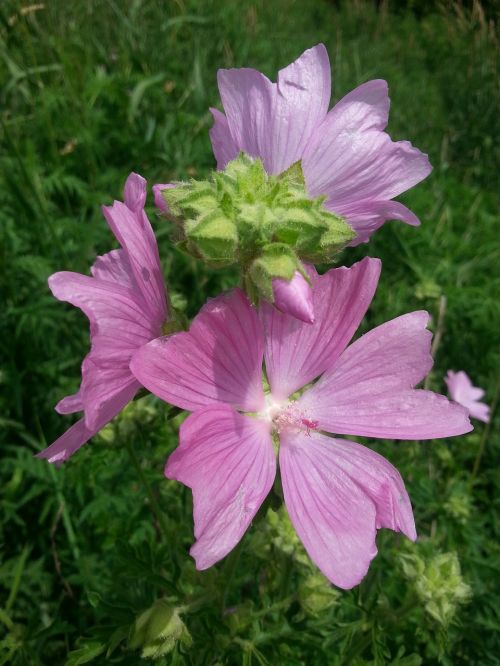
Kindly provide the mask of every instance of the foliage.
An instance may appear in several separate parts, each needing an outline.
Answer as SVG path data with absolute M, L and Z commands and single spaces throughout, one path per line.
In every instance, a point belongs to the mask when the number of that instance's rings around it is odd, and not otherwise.
M 271 76 L 309 46 L 323 40 L 331 54 L 336 98 L 369 78 L 387 78 L 392 98 L 390 129 L 393 138 L 408 138 L 429 154 L 435 172 L 404 199 L 424 222 L 418 231 L 396 222 L 386 225 L 369 244 L 344 253 L 347 264 L 368 253 L 384 261 L 381 285 L 366 321 L 367 327 L 415 309 L 428 309 L 434 317 L 436 363 L 429 386 L 443 392 L 446 369 L 465 369 L 492 404 L 497 400 L 499 365 L 494 343 L 500 324 L 497 230 L 495 226 L 496 121 L 494 28 L 477 2 L 468 7 L 427 3 L 423 12 L 358 1 L 343 4 L 294 0 L 180 0 L 170 3 L 152 0 L 23 3 L 7 0 L 0 5 L 0 240 L 1 265 L 0 380 L 2 516 L 0 522 L 0 665 L 140 663 L 142 654 L 160 654 L 157 664 L 333 664 L 418 666 L 422 664 L 500 664 L 498 569 L 500 550 L 497 487 L 500 443 L 491 428 L 480 423 L 472 435 L 443 442 L 382 442 L 376 446 L 401 470 L 414 505 L 420 540 L 412 549 L 394 533 L 379 532 L 379 554 L 363 584 L 350 592 L 333 590 L 319 575 L 290 534 L 276 494 L 265 505 L 238 550 L 208 572 L 197 572 L 187 552 L 192 541 L 191 497 L 187 489 L 162 477 L 163 460 L 175 447 L 180 418 L 150 395 L 136 402 L 60 470 L 32 457 L 70 423 L 52 412 L 56 401 L 77 388 L 80 361 L 88 346 L 87 324 L 82 314 L 53 300 L 46 286 L 47 276 L 60 268 L 85 272 L 96 254 L 109 250 L 110 239 L 98 207 L 119 196 L 126 174 L 135 169 L 153 183 L 207 176 L 214 163 L 208 137 L 209 107 L 218 105 L 215 74 L 218 67 L 253 66 Z M 170 288 L 191 317 L 206 299 L 235 282 L 230 268 L 213 273 L 171 248 L 168 225 L 151 211 Z M 159 608 L 168 613 L 159 624 L 140 647 L 137 626 Z

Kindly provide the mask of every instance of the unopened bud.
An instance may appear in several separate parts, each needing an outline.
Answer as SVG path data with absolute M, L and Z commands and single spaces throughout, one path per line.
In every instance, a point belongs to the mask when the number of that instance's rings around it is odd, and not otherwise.
M 275 306 L 283 312 L 299 319 L 307 323 L 314 323 L 314 310 L 312 289 L 309 283 L 299 271 L 296 271 L 290 282 L 281 278 L 274 278 L 272 282 L 273 288 L 273 298 Z
M 133 649 L 142 648 L 142 658 L 158 658 L 167 654 L 172 651 L 178 642 L 186 646 L 191 645 L 192 639 L 186 627 L 179 614 L 179 609 L 164 600 L 159 600 L 137 618 L 129 639 L 129 647 Z
M 298 595 L 300 604 L 305 613 L 309 615 L 317 615 L 327 610 L 335 605 L 339 602 L 340 594 L 336 588 L 319 572 L 314 572 L 299 584 Z
M 208 180 L 175 183 L 173 187 L 161 186 L 161 196 L 166 204 L 160 206 L 175 222 L 179 236 L 177 240 L 181 249 L 213 266 L 240 265 L 245 287 L 253 302 L 263 297 L 272 302 L 276 296 L 283 305 L 284 310 L 309 322 L 312 316 L 305 285 L 307 277 L 303 262 L 331 262 L 342 249 L 355 238 L 355 233 L 343 218 L 324 208 L 325 196 L 312 198 L 308 195 L 300 161 L 278 176 L 268 176 L 261 161 L 242 153 L 238 157 L 228 163 L 224 171 L 213 173 Z M 297 272 L 301 275 L 299 294 L 294 283 L 288 291 L 284 288 L 275 293 L 272 282 L 276 277 L 290 284 Z

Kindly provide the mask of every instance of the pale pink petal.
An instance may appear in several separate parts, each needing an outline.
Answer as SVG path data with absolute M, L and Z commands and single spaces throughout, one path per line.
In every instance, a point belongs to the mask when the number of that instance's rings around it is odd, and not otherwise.
M 366 447 L 351 441 L 321 436 L 321 441 L 328 450 L 330 458 L 336 467 L 351 478 L 362 491 L 369 496 L 376 506 L 376 529 L 385 528 L 404 533 L 409 539 L 415 541 L 417 537 L 411 503 L 403 481 L 397 469 L 387 460 L 382 456 Z
M 156 206 L 161 212 L 166 213 L 168 212 L 168 206 L 162 194 L 163 190 L 174 188 L 176 184 L 169 183 L 171 184 L 155 184 L 152 188 L 154 197 L 154 201 Z
M 473 385 L 469 377 L 464 371 L 454 372 L 450 370 L 445 378 L 449 390 L 450 398 L 465 407 L 473 418 L 486 422 L 490 420 L 490 409 L 488 405 L 479 401 L 484 395 L 484 390 Z
M 49 277 L 49 287 L 56 298 L 68 302 L 82 310 L 89 317 L 94 357 L 113 362 L 121 360 L 128 363 L 131 353 L 138 347 L 157 335 L 161 332 L 150 320 L 148 314 L 137 300 L 136 294 L 122 285 L 103 281 L 76 273 L 68 272 L 58 272 Z
M 82 365 L 82 381 L 80 393 L 85 410 L 85 423 L 89 429 L 97 428 L 99 423 L 107 422 L 117 413 L 113 406 L 118 396 L 119 403 L 123 406 L 132 400 L 134 396 L 141 387 L 130 371 L 128 362 L 124 365 L 113 363 L 107 365 L 101 360 L 96 364 L 92 351 L 85 359 Z
M 288 281 L 284 279 L 278 278 L 273 279 L 273 287 L 274 305 L 282 312 L 307 323 L 314 323 L 314 312 L 312 288 L 300 272 L 296 271 L 292 279 Z
M 84 408 L 81 395 L 81 391 L 79 391 L 72 395 L 67 396 L 58 402 L 55 409 L 59 414 L 69 414 L 85 410 Z
M 314 433 L 286 431 L 280 435 L 281 442 L 279 459 L 285 503 L 292 522 L 310 557 L 330 581 L 341 588 L 349 589 L 358 584 L 366 574 L 371 561 L 377 553 L 376 542 L 377 509 L 373 500 L 337 463 L 334 447 L 327 437 Z
M 129 364 L 132 354 L 138 347 L 147 342 L 159 332 L 154 331 L 143 310 L 142 305 L 137 303 L 134 292 L 118 283 L 107 282 L 94 278 L 67 272 L 53 274 L 49 279 L 49 285 L 54 295 L 61 300 L 65 300 L 82 309 L 90 321 L 92 349 L 82 364 L 82 381 L 80 389 L 74 396 L 69 396 L 59 402 L 56 408 L 59 413 L 68 413 L 84 410 L 86 427 L 94 431 L 99 421 L 107 421 L 108 406 L 113 405 L 118 395 L 125 405 L 134 395 L 140 386 L 130 371 Z
M 62 435 L 48 447 L 34 456 L 41 459 L 47 459 L 49 463 L 60 464 L 65 461 L 91 438 L 97 432 L 88 429 L 85 424 L 83 417 L 72 426 Z
M 168 478 L 178 480 L 191 488 L 193 492 L 193 508 L 196 542 L 190 550 L 198 569 L 206 569 L 229 553 L 240 540 L 273 485 L 276 471 L 276 462 L 269 427 L 265 422 L 235 413 L 228 405 L 213 405 L 190 415 L 180 428 L 180 444 L 170 457 L 166 466 L 165 473 Z
M 349 225 L 353 228 L 357 235 L 355 239 L 351 241 L 350 246 L 355 246 L 368 241 L 372 233 L 381 227 L 387 220 L 400 220 L 412 226 L 416 226 L 420 225 L 420 221 L 414 213 L 401 203 L 396 201 L 385 201 L 381 202 L 373 201 L 366 201 L 358 202 L 354 201 L 347 204 L 338 205 L 326 204 L 326 208 L 335 209 L 334 212 L 345 218 Z
M 91 269 L 92 276 L 100 280 L 119 284 L 133 290 L 137 288 L 130 264 L 126 252 L 121 249 L 113 250 L 101 256 L 98 256 Z
M 381 266 L 379 259 L 366 258 L 349 268 L 343 267 L 331 270 L 319 277 L 312 269 L 310 273 L 313 292 L 313 300 L 315 319 L 314 323 L 304 323 L 291 316 L 283 314 L 267 303 L 262 303 L 261 314 L 266 339 L 265 356 L 266 369 L 273 395 L 277 399 L 284 399 L 316 378 L 332 365 L 347 345 L 360 323 L 373 297 L 378 282 Z
M 263 337 L 258 315 L 241 290 L 236 289 L 209 301 L 194 319 L 189 331 L 154 340 L 137 351 L 130 366 L 133 373 L 146 388 L 164 400 L 183 409 L 193 410 L 217 402 L 225 402 L 245 411 L 259 411 L 264 405 L 262 378 Z
M 429 315 L 425 312 L 415 312 L 395 319 L 376 328 L 363 336 L 350 346 L 314 386 L 305 392 L 299 401 L 299 407 L 304 410 L 311 419 L 318 422 L 319 429 L 334 433 L 398 439 L 428 439 L 462 434 L 472 430 L 465 410 L 433 392 L 412 389 L 427 374 L 432 366 L 430 351 L 431 333 L 425 329 Z
M 382 131 L 386 125 L 389 105 L 387 94 L 387 83 L 377 80 L 361 85 L 345 97 L 330 111 L 322 124 L 316 128 L 304 154 L 302 165 L 309 191 L 313 196 L 328 195 L 331 207 L 358 201 L 386 201 L 395 197 L 424 179 L 432 169 L 426 156 L 406 141 L 392 142 L 388 134 Z
M 279 72 L 277 84 L 272 83 L 258 71 L 251 69 L 240 69 L 218 70 L 218 82 L 220 93 L 233 143 L 228 152 L 229 155 L 234 146 L 252 156 L 261 158 L 268 173 L 273 174 L 281 173 L 301 158 L 312 133 L 325 117 L 330 99 L 330 65 L 325 47 L 321 43 L 303 53 L 295 62 Z M 217 133 L 222 131 L 220 126 Z
M 124 188 L 124 201 L 126 206 L 133 212 L 140 212 L 144 208 L 147 194 L 147 183 L 145 179 L 138 174 L 132 172 L 127 179 Z
M 125 389 L 112 396 L 101 410 L 99 420 L 92 429 L 87 426 L 84 418 L 79 420 L 54 442 L 48 447 L 36 455 L 37 458 L 47 459 L 51 463 L 59 464 L 65 461 L 91 438 L 120 412 L 131 399 L 133 397 L 127 387 Z
M 165 290 L 156 240 L 150 224 L 143 210 L 139 209 L 135 212 L 123 203 L 115 201 L 113 206 L 104 206 L 102 210 L 111 229 L 123 248 L 126 250 L 135 281 L 144 299 L 149 319 L 159 326 L 166 320 L 167 314 Z
M 229 128 L 226 116 L 215 108 L 210 108 L 213 117 L 214 123 L 209 132 L 210 137 L 214 154 L 217 161 L 217 170 L 223 170 L 229 161 L 233 160 L 238 154 L 240 150 L 233 140 Z

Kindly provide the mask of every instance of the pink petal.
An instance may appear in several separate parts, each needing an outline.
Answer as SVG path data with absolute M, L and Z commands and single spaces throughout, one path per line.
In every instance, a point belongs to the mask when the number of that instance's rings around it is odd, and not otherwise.
M 279 458 L 285 503 L 292 522 L 310 557 L 332 583 L 345 589 L 349 589 L 358 584 L 366 574 L 370 563 L 377 553 L 375 541 L 377 520 L 377 509 L 371 496 L 337 464 L 335 442 L 324 436 L 314 433 L 310 434 L 286 431 L 280 437 L 281 442 Z
M 130 367 L 137 379 L 149 390 L 168 402 L 184 409 L 193 410 L 218 402 L 226 402 L 244 411 L 257 411 L 263 407 L 262 371 L 263 339 L 261 327 L 257 314 L 241 290 L 236 289 L 209 301 L 195 318 L 188 333 L 181 333 L 154 340 L 140 349 L 134 356 Z
M 357 235 L 355 239 L 351 241 L 350 246 L 355 246 L 368 241 L 372 233 L 381 227 L 387 220 L 400 220 L 412 226 L 420 226 L 420 221 L 414 213 L 401 203 L 396 201 L 365 201 L 361 202 L 353 202 L 348 204 L 335 206 L 330 203 L 325 206 L 331 209 L 336 208 L 335 212 L 345 218 L 349 225 L 353 228 Z
M 386 124 L 389 104 L 386 82 L 382 81 L 371 81 L 357 88 L 346 96 L 330 111 L 322 124 L 316 128 L 304 154 L 303 163 L 304 174 L 311 195 L 329 195 L 328 203 L 335 211 L 337 206 L 362 201 L 387 201 L 407 190 L 425 178 L 432 169 L 426 156 L 406 141 L 392 142 L 388 134 L 382 131 Z
M 88 429 L 85 424 L 85 420 L 81 418 L 53 443 L 35 456 L 41 459 L 47 459 L 49 463 L 60 464 L 65 461 L 91 438 L 97 432 Z
M 127 179 L 124 188 L 124 197 L 125 205 L 133 212 L 140 212 L 144 208 L 147 194 L 147 183 L 145 179 L 138 174 L 132 172 Z
M 223 170 L 229 161 L 233 160 L 238 154 L 240 150 L 233 140 L 229 128 L 226 116 L 215 108 L 210 108 L 213 117 L 214 123 L 209 132 L 210 137 L 214 154 L 217 161 L 217 170 Z
M 241 69 L 219 70 L 218 75 L 219 88 L 233 144 L 224 138 L 224 149 L 229 155 L 235 147 L 253 156 L 261 158 L 268 173 L 273 174 L 281 173 L 302 157 L 305 148 L 313 131 L 324 120 L 330 99 L 330 65 L 325 47 L 320 44 L 303 53 L 295 62 L 279 72 L 277 84 L 272 83 L 261 73 L 252 69 Z M 223 134 L 223 128 L 220 124 L 216 130 L 217 141 Z
M 276 469 L 275 457 L 268 423 L 238 414 L 226 405 L 213 405 L 192 414 L 182 425 L 180 431 L 180 445 L 169 458 L 165 471 L 166 477 L 180 481 L 193 489 L 193 508 L 196 542 L 190 550 L 199 570 L 206 569 L 229 553 L 240 540 L 273 485 Z
M 278 278 L 273 279 L 273 285 L 274 305 L 282 312 L 307 323 L 314 323 L 314 317 L 313 296 L 311 287 L 307 281 L 299 271 L 296 271 L 292 279 L 288 281 L 284 279 Z
M 163 190 L 174 188 L 176 184 L 155 184 L 152 188 L 154 197 L 154 201 L 157 208 L 159 208 L 161 212 L 166 213 L 168 212 L 168 206 L 165 200 L 162 195 Z
M 366 258 L 349 268 L 343 267 L 331 270 L 319 277 L 314 270 L 310 272 L 312 284 L 315 321 L 311 324 L 302 322 L 293 317 L 281 313 L 267 303 L 261 303 L 261 317 L 266 337 L 265 364 L 273 395 L 277 399 L 284 399 L 323 373 L 340 355 L 358 327 L 373 297 L 378 282 L 381 266 L 379 259 Z
M 106 423 L 117 414 L 115 406 L 117 399 L 120 405 L 118 411 L 133 398 L 141 386 L 131 373 L 127 363 L 125 367 L 111 363 L 108 368 L 102 361 L 95 363 L 92 351 L 85 359 L 82 365 L 82 382 L 80 392 L 85 410 L 85 424 L 90 429 L 100 429 L 99 424 Z
M 82 364 L 82 383 L 79 392 L 62 400 L 56 408 L 61 414 L 84 410 L 86 426 L 91 430 L 96 430 L 98 422 L 110 420 L 106 415 L 118 396 L 127 403 L 140 387 L 130 371 L 129 364 L 132 354 L 138 347 L 147 342 L 156 334 L 144 313 L 141 305 L 136 302 L 134 292 L 116 283 L 107 282 L 75 273 L 62 272 L 52 275 L 49 279 L 49 285 L 53 293 L 58 299 L 67 301 L 82 309 L 90 321 L 92 349 Z
M 314 386 L 303 394 L 298 405 L 314 420 L 318 421 L 319 429 L 334 433 L 350 434 L 386 438 L 409 439 L 427 439 L 457 435 L 470 431 L 471 427 L 465 410 L 452 403 L 442 396 L 431 392 L 412 388 L 426 376 L 432 366 L 430 351 L 431 333 L 425 329 L 428 319 L 427 312 L 414 312 L 395 319 L 380 326 L 363 336 L 350 346 Z
M 488 405 L 479 401 L 484 395 L 484 390 L 473 385 L 470 379 L 464 371 L 460 371 L 456 373 L 450 370 L 445 380 L 448 387 L 450 396 L 452 399 L 466 408 L 472 417 L 485 422 L 489 422 L 490 418 L 490 409 Z
M 414 542 L 417 537 L 411 503 L 403 481 L 397 469 L 387 460 L 382 456 L 366 447 L 352 441 L 320 436 L 323 444 L 328 448 L 330 458 L 335 466 L 356 483 L 365 494 L 369 496 L 376 506 L 376 529 L 384 528 L 403 533 Z
M 139 208 L 133 210 L 123 203 L 115 201 L 113 206 L 103 206 L 102 211 L 112 231 L 126 252 L 137 285 L 147 305 L 149 318 L 159 326 L 166 320 L 167 315 L 165 289 L 156 240 L 150 224 L 143 210 Z M 135 190 L 129 194 L 131 204 L 138 205 L 140 198 L 132 198 L 137 194 Z
M 137 294 L 121 285 L 103 281 L 90 277 L 71 272 L 58 272 L 49 277 L 49 287 L 56 298 L 68 302 L 82 310 L 89 319 L 91 327 L 91 334 L 94 356 L 106 361 L 113 362 L 121 360 L 127 365 L 133 350 L 158 335 L 159 329 L 150 321 L 149 314 L 137 300 Z
M 54 442 L 48 447 L 36 455 L 37 458 L 47 459 L 51 463 L 59 464 L 65 461 L 119 413 L 132 398 L 133 396 L 130 391 L 130 387 L 125 387 L 123 390 L 112 396 L 101 409 L 99 415 L 99 419 L 93 427 L 88 427 L 84 418 L 79 420 Z
M 132 270 L 125 251 L 121 249 L 113 250 L 101 256 L 98 256 L 91 269 L 92 276 L 100 280 L 119 284 L 132 290 L 137 289 Z
M 85 410 L 84 408 L 81 395 L 81 391 L 79 391 L 73 395 L 67 396 L 58 402 L 55 409 L 59 414 L 69 414 Z

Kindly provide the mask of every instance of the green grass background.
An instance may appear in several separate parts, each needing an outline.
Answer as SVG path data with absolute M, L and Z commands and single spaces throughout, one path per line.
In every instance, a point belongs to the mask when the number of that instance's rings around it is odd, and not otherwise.
M 1 496 L 0 537 L 0 664 L 140 664 L 140 651 L 129 649 L 127 639 L 136 617 L 159 597 L 190 608 L 182 615 L 193 641 L 190 648 L 178 641 L 159 664 L 329 664 L 500 664 L 499 438 L 496 429 L 477 422 L 474 434 L 444 442 L 381 442 L 375 447 L 400 468 L 413 502 L 420 540 L 413 549 L 391 532 L 378 533 L 379 554 L 364 582 L 351 592 L 334 592 L 321 580 L 311 593 L 311 569 L 298 549 L 288 545 L 268 515 L 250 529 L 238 554 L 205 573 L 197 573 L 187 553 L 192 540 L 191 497 L 186 488 L 162 478 L 163 461 L 176 444 L 178 421 L 167 421 L 168 407 L 149 397 L 137 402 L 58 471 L 32 456 L 70 426 L 69 418 L 55 415 L 53 405 L 79 385 L 79 364 L 88 347 L 88 325 L 82 314 L 50 297 L 47 276 L 61 269 L 87 272 L 96 254 L 108 251 L 114 242 L 101 216 L 100 205 L 121 197 L 123 182 L 131 169 L 143 174 L 151 184 L 207 174 L 214 166 L 209 139 L 209 106 L 219 105 L 215 71 L 221 67 L 253 66 L 271 77 L 309 46 L 324 41 L 331 57 L 334 100 L 371 77 L 388 79 L 392 103 L 389 130 L 394 139 L 408 139 L 429 155 L 435 170 L 425 182 L 401 198 L 423 221 L 419 230 L 390 222 L 365 246 L 344 252 L 347 265 L 367 254 L 383 258 L 381 283 L 363 329 L 415 309 L 428 309 L 441 334 L 429 387 L 443 392 L 446 369 L 464 369 L 486 392 L 487 403 L 497 402 L 500 262 L 498 220 L 498 106 L 494 4 L 383 3 L 288 0 L 88 0 L 23 3 L 4 0 L 0 5 L 0 262 L 1 270 L 0 351 Z M 206 299 L 235 282 L 231 271 L 211 273 L 171 248 L 167 225 L 150 209 L 170 290 L 184 297 L 190 317 Z M 405 557 L 419 558 L 426 568 L 440 552 L 457 555 L 470 600 L 459 605 L 453 601 L 454 575 L 441 571 L 425 593 L 404 567 Z M 432 602 L 443 611 L 451 603 L 446 623 L 437 621 Z

